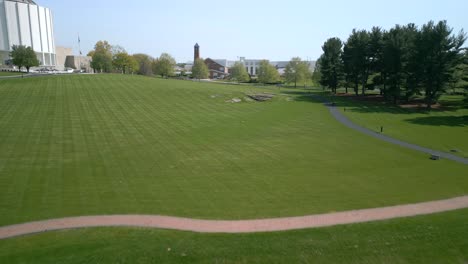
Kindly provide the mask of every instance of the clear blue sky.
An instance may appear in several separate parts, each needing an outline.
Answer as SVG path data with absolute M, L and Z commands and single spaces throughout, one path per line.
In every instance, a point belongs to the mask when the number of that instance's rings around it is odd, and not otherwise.
M 77 54 L 77 35 L 79 31 L 83 53 L 87 53 L 98 40 L 106 40 L 113 44 L 121 45 L 130 53 L 146 53 L 153 56 L 158 56 L 163 52 L 167 52 L 174 56 L 179 63 L 193 59 L 193 45 L 197 42 L 201 45 L 201 57 L 235 59 L 239 56 L 255 59 L 288 60 L 294 56 L 316 60 L 321 54 L 321 46 L 327 38 L 338 37 L 345 41 L 353 28 L 362 29 L 369 29 L 373 26 L 380 26 L 387 29 L 397 24 L 415 23 L 420 26 L 430 20 L 447 20 L 456 33 L 463 28 L 468 31 L 468 0 L 394 0 L 390 1 L 374 0 L 335 0 L 323 1 L 301 0 L 237 0 L 233 1 L 145 0 L 124 1 L 120 0 L 81 0 L 77 1 L 61 0 L 36 0 L 37 4 L 51 8 L 54 18 L 56 45 L 72 47 Z

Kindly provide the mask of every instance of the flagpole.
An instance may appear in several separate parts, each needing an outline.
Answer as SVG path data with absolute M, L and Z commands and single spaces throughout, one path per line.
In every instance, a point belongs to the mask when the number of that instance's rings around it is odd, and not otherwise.
M 78 35 L 78 44 L 79 50 L 78 61 L 79 73 L 81 73 L 81 50 L 80 41 L 79 32 Z

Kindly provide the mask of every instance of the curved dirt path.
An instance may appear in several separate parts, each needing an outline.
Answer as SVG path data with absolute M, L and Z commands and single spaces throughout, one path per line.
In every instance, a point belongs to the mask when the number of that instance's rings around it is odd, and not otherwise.
M 126 226 L 139 227 L 159 228 L 208 233 L 240 233 L 261 232 L 278 231 L 331 226 L 335 225 L 357 223 L 380 220 L 428 214 L 466 208 L 468 208 L 468 195 L 449 199 L 427 202 L 369 209 L 365 209 L 313 215 L 298 217 L 292 217 L 265 219 L 249 220 L 205 220 L 166 216 L 150 215 L 123 215 L 91 216 L 71 217 L 58 219 L 54 219 L 0 227 L 0 239 L 8 238 L 54 230 L 70 229 L 92 227 Z
M 353 122 L 344 115 L 333 105 L 331 105 L 325 97 L 318 95 L 309 95 L 312 97 L 320 101 L 325 103 L 325 105 L 329 110 L 333 117 L 338 121 L 344 125 L 352 129 L 387 142 L 401 146 L 407 148 L 429 154 L 430 155 L 436 155 L 443 158 L 451 160 L 468 165 L 468 158 L 461 157 L 445 152 L 439 151 L 424 147 L 414 144 L 399 140 L 385 135 L 376 131 L 371 130 L 361 126 Z

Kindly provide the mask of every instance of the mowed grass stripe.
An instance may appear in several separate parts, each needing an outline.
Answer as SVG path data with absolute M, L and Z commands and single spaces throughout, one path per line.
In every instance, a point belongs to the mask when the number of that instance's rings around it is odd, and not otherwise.
M 260 103 L 256 102 L 226 103 L 233 98 L 245 98 L 245 93 L 262 92 L 277 93 L 278 89 L 236 86 L 147 78 L 138 76 L 95 75 L 91 76 L 55 76 L 40 78 L 0 80 L 0 111 L 7 114 L 0 117 L 0 149 L 5 150 L 0 153 L 0 216 L 0 225 L 67 216 L 106 214 L 159 214 L 216 219 L 239 219 L 290 216 L 418 202 L 468 194 L 466 166 L 445 160 L 433 162 L 425 155 L 370 138 L 344 127 L 333 119 L 322 104 L 309 101 L 287 101 L 287 97 L 294 99 L 296 95 L 278 95 L 270 102 Z

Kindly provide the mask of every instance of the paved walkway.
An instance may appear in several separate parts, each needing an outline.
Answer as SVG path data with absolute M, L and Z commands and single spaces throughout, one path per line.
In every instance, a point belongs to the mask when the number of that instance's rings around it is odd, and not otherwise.
M 334 106 L 327 102 L 326 98 L 318 95 L 313 95 L 313 97 L 325 103 L 325 104 L 334 118 L 341 123 L 350 128 L 379 139 L 397 145 L 414 150 L 429 154 L 428 157 L 429 160 L 430 155 L 436 155 L 442 158 L 451 160 L 468 165 L 468 158 L 461 157 L 445 152 L 439 151 L 424 147 L 414 144 L 403 141 L 387 136 L 383 134 L 363 127 L 355 123 L 350 120 L 344 115 Z
M 91 216 L 73 217 L 33 222 L 8 226 L 0 227 L 0 239 L 2 239 L 54 230 L 71 229 L 90 227 L 126 226 L 139 227 L 173 229 L 178 230 L 209 233 L 244 233 L 278 231 L 322 227 L 344 224 L 358 223 L 379 220 L 428 214 L 466 208 L 468 208 L 468 196 L 463 196 L 449 199 L 420 203 L 377 208 L 347 211 L 296 217 L 249 220 L 204 220 L 166 216 L 150 215 L 123 215 Z

